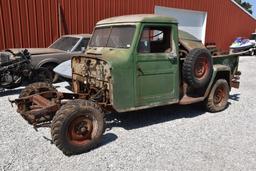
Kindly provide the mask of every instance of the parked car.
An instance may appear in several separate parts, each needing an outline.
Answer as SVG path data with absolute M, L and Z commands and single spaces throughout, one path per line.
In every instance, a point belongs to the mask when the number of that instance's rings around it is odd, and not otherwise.
M 62 36 L 47 48 L 27 48 L 28 51 L 31 55 L 31 62 L 32 66 L 34 69 L 43 68 L 47 68 L 51 73 L 52 81 L 56 81 L 58 79 L 53 71 L 53 70 L 57 65 L 67 60 L 71 59 L 72 56 L 78 55 L 84 53 L 91 36 L 90 34 L 81 34 L 77 35 L 66 35 Z M 23 48 L 17 48 L 13 49 L 8 49 L 10 50 L 14 53 L 16 54 L 25 49 Z M 9 57 L 10 61 L 12 59 L 11 55 L 13 54 L 9 53 L 10 59 Z M 7 52 L 2 52 L 5 53 Z

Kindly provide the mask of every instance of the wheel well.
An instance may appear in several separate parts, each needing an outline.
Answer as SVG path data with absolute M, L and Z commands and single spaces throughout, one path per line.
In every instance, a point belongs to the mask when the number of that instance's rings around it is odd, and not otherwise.
M 47 67 L 45 68 L 51 67 L 52 69 L 58 65 L 58 63 L 52 62 L 48 62 L 40 66 L 43 67 Z
M 230 87 L 231 87 L 230 82 L 230 71 L 220 71 L 216 74 L 215 81 L 217 81 L 219 79 L 225 79 L 227 82 L 229 86 Z

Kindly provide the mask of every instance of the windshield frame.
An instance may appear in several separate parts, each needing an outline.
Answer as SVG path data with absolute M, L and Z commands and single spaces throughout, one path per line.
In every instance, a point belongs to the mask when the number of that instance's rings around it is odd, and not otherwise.
M 133 47 L 134 45 L 135 37 L 137 30 L 137 25 L 134 23 L 126 23 L 122 24 L 118 23 L 119 24 L 102 25 L 97 26 L 95 27 L 92 35 L 90 40 L 88 44 L 88 48 L 103 48 L 120 49 L 125 49 L 127 50 Z M 108 44 L 109 38 L 112 32 L 113 27 L 133 27 L 134 29 L 133 36 L 131 40 L 130 47 L 111 47 L 107 46 Z M 109 36 L 107 42 L 105 46 L 91 46 L 92 41 L 96 30 L 99 29 L 103 29 L 106 28 L 110 28 L 110 31 Z

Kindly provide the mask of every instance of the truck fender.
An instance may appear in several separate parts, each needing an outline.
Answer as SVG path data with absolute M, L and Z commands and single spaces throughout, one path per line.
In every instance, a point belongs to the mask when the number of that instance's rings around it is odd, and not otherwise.
M 231 72 L 230 67 L 223 65 L 217 65 L 216 67 L 216 64 L 213 68 L 212 78 L 211 79 L 205 92 L 204 98 L 208 97 L 209 94 L 213 86 L 216 81 L 216 80 L 220 79 L 224 79 L 227 80 L 228 83 L 231 90 Z

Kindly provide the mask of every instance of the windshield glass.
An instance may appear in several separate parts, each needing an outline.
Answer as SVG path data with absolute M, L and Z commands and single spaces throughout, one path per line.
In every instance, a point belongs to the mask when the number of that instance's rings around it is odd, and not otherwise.
M 122 48 L 130 48 L 132 43 L 133 37 L 135 31 L 135 27 L 133 26 L 114 26 L 112 27 L 96 28 L 90 42 L 90 47 L 103 47 Z
M 60 38 L 49 47 L 50 48 L 58 49 L 60 50 L 67 51 L 71 51 L 73 48 L 77 43 L 80 39 L 75 37 L 62 37 Z

